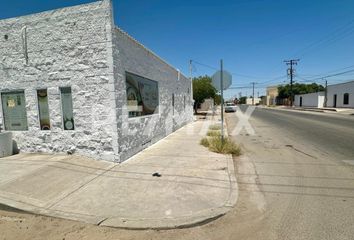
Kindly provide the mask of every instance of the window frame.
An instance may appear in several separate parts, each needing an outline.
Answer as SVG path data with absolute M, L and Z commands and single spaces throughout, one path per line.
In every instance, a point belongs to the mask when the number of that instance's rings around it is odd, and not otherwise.
M 125 99 L 126 107 L 127 111 L 128 121 L 132 121 L 132 120 L 141 118 L 150 117 L 160 116 L 161 109 L 160 108 L 160 86 L 159 81 L 148 78 L 135 73 L 129 71 L 125 71 L 124 74 L 124 79 L 126 87 L 124 91 L 125 91 L 126 95 Z M 154 113 L 142 115 L 140 116 L 129 116 L 128 102 L 127 89 L 127 77 L 128 75 L 137 76 L 135 77 L 141 78 L 145 80 L 151 81 L 156 83 L 157 87 L 157 95 L 158 103 L 155 109 Z M 157 112 L 156 114 L 156 110 L 157 108 Z
M 184 96 L 184 110 L 186 110 L 186 96 L 184 94 L 183 98 Z
M 48 88 L 37 88 L 35 91 L 37 103 L 37 106 L 38 118 L 40 131 L 50 131 L 52 130 L 52 126 L 51 122 L 50 113 L 49 101 Z M 47 94 L 47 104 L 49 119 L 48 118 L 49 122 L 49 129 L 44 130 L 41 125 L 40 110 L 39 106 L 38 91 L 40 91 L 41 90 L 46 90 Z
M 26 93 L 25 89 L 10 89 L 12 90 L 8 90 L 0 91 L 1 112 L 2 116 L 2 129 L 5 131 L 15 131 L 20 132 L 25 131 L 29 131 L 29 126 L 27 110 L 26 105 Z M 4 105 L 2 101 L 2 95 L 4 94 L 8 94 L 11 93 L 23 93 L 24 101 L 24 105 L 26 120 L 26 129 L 20 130 L 7 129 L 6 126 L 5 116 Z
M 72 87 L 70 86 L 61 86 L 63 87 L 59 87 L 60 102 L 61 112 L 61 118 L 62 128 L 60 128 L 64 131 L 74 131 L 76 130 L 75 119 L 76 118 L 74 112 L 74 107 L 72 93 Z M 72 107 L 73 123 L 73 129 L 70 130 L 66 129 L 65 130 L 64 115 L 62 100 L 62 92 L 61 90 L 65 88 L 70 88 L 71 92 L 71 99 Z
M 171 102 L 172 100 L 172 105 L 173 117 L 175 114 L 175 93 L 172 93 L 172 97 Z

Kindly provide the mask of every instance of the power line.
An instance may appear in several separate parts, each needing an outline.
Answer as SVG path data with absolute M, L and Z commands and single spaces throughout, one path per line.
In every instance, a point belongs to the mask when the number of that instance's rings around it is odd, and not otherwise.
M 287 75 L 281 75 L 283 76 L 279 76 L 269 80 L 263 82 L 259 82 L 258 85 L 265 85 L 265 84 L 273 82 L 283 78 L 286 78 Z M 233 84 L 230 86 L 244 85 L 240 83 L 241 84 Z M 278 84 L 276 83 L 278 82 L 274 83 L 274 84 Z
M 281 75 L 283 76 L 276 77 L 270 80 L 263 82 L 262 82 L 258 84 L 263 84 L 272 82 L 286 77 L 288 75 Z
M 324 78 L 328 78 L 342 75 L 346 75 L 348 73 L 353 73 L 354 71 L 354 69 L 346 71 L 333 74 L 331 74 L 315 78 L 311 79 L 307 79 L 307 80 L 312 81 Z
M 205 67 L 208 68 L 215 70 L 217 70 L 218 72 L 219 69 L 215 67 L 213 67 L 209 65 L 202 63 L 199 62 L 194 60 L 191 60 L 192 62 Z
M 327 46 L 333 43 L 354 33 L 352 24 L 354 23 L 354 20 L 351 20 L 343 27 L 338 28 L 332 32 L 326 35 L 321 39 L 313 42 L 304 48 L 298 51 L 293 56 L 302 57 L 312 50 L 312 51 L 320 46 L 324 43 L 328 44 L 324 46 Z
M 326 74 L 328 74 L 339 71 L 347 69 L 352 68 L 354 67 L 354 65 L 350 65 L 350 66 L 345 67 L 329 71 L 322 74 L 302 74 L 302 76 L 315 77 L 322 76 Z
M 232 72 L 234 73 L 230 73 L 231 75 L 238 76 L 246 78 L 255 79 L 259 79 L 259 77 L 255 76 L 248 75 L 244 74 L 236 73 Z M 211 69 L 216 70 L 218 71 L 219 69 L 215 67 L 211 66 L 207 64 L 202 63 L 198 61 L 192 60 L 193 62 L 197 64 L 205 67 Z
M 297 81 L 300 83 L 314 82 L 318 82 L 318 80 L 322 80 L 324 78 L 332 78 L 338 76 L 346 75 L 350 75 L 354 74 L 354 69 L 350 69 L 354 67 L 354 65 L 349 66 L 330 71 L 323 74 L 314 74 L 316 75 L 306 74 L 296 75 L 296 76 L 303 81 Z M 260 89 L 266 87 L 268 83 L 273 83 L 271 84 L 277 85 L 284 84 L 285 80 L 281 82 L 277 81 L 284 78 L 288 75 L 283 75 L 261 82 L 257 83 L 258 87 L 254 89 Z M 290 67 L 288 74 L 290 81 L 291 89 L 294 82 L 294 70 L 292 66 L 297 64 L 298 59 L 289 60 L 285 61 Z M 191 64 L 192 62 L 210 69 L 219 70 L 219 69 L 203 63 L 199 62 L 200 61 L 191 60 Z M 245 86 L 241 84 L 234 84 L 228 89 L 246 89 L 251 87 Z M 251 78 L 251 76 L 236 73 L 232 73 L 232 75 L 242 76 L 246 76 Z M 344 81 L 346 80 L 333 79 L 331 82 Z M 339 72 L 335 72 L 340 70 L 344 70 L 348 68 L 350 70 Z M 194 66 L 192 64 L 192 71 Z M 334 74 L 328 74 L 332 72 Z M 293 62 L 293 64 L 290 63 Z M 292 93 L 292 88 L 291 91 Z

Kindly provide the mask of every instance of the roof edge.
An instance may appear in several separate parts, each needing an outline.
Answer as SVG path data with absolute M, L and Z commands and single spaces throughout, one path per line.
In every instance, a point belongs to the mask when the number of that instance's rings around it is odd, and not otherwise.
M 73 8 L 79 8 L 84 6 L 97 5 L 98 5 L 105 1 L 106 0 L 95 0 L 93 1 L 88 3 L 84 3 L 75 5 L 68 6 L 56 8 L 38 12 L 30 13 L 23 15 L 16 16 L 7 18 L 0 19 L 0 24 L 8 22 L 10 22 L 19 18 L 27 18 L 32 17 L 38 15 L 43 15 L 56 12 L 56 11 L 60 11 L 64 9 Z
M 328 87 L 333 86 L 339 85 L 346 84 L 354 82 L 354 80 L 349 80 L 351 81 L 339 83 L 328 85 Z
M 116 25 L 114 29 L 118 31 L 128 38 L 128 39 L 132 41 L 140 47 L 144 49 L 146 51 L 151 54 L 158 59 L 158 60 L 172 69 L 176 71 L 177 74 L 178 72 L 184 77 L 188 79 L 190 79 L 184 75 L 181 71 L 173 66 L 169 63 L 154 52 L 141 43 L 133 37 L 130 35 L 125 31 L 119 27 L 117 26 Z

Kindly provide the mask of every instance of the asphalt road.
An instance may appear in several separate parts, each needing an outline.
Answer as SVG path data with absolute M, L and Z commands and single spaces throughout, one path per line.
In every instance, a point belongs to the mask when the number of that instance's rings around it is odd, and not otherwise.
M 301 112 L 256 108 L 248 121 L 254 130 L 255 135 L 248 131 L 242 131 L 237 135 L 233 131 L 239 123 L 239 116 L 235 114 L 226 114 L 229 133 L 233 139 L 243 146 L 244 155 L 235 159 L 236 171 L 240 194 L 236 209 L 236 215 L 239 223 L 237 232 L 244 239 L 326 239 L 330 240 L 339 239 L 354 239 L 354 117 L 334 114 Z M 243 106 L 240 110 L 244 111 L 247 106 Z M 252 226 L 251 230 L 246 226 Z
M 350 115 L 331 114 L 295 111 L 290 111 L 256 108 L 252 115 L 252 118 L 262 121 L 273 126 L 298 141 L 311 145 L 327 153 L 333 157 L 337 157 L 340 161 L 341 158 L 346 159 L 354 159 L 354 116 Z

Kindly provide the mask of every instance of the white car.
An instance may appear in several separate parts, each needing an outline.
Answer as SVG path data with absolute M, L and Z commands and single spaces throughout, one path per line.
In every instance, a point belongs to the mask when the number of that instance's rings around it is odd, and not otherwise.
M 237 108 L 237 106 L 233 103 L 226 103 L 225 106 L 225 112 L 236 112 Z

